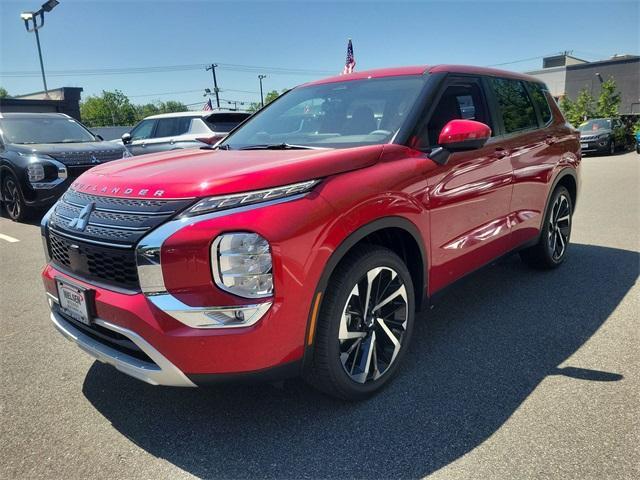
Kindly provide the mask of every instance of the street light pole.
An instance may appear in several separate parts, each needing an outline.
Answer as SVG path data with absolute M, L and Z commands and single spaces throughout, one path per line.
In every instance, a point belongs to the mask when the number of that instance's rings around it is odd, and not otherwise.
M 261 106 L 262 107 L 264 107 L 263 87 L 262 80 L 268 76 L 261 74 L 259 74 L 258 77 L 260 85 Z
M 216 100 L 216 104 L 218 109 L 220 108 L 219 89 L 217 83 L 217 81 L 215 69 L 218 65 L 216 64 L 212 64 L 208 67 L 206 67 L 206 71 L 211 70 L 212 72 L 213 79 L 214 85 L 214 89 Z
M 50 12 L 59 3 L 58 0 L 47 0 L 37 12 L 23 12 L 20 16 L 24 22 L 27 32 L 34 32 L 35 34 L 40 64 L 45 96 L 48 97 L 48 90 L 44 68 L 41 46 L 40 43 L 38 30 L 44 26 L 44 12 Z M 32 22 L 33 26 L 31 29 L 29 23 Z M 38 17 L 39 16 L 40 20 L 38 23 Z
M 45 95 L 48 96 L 48 89 L 46 81 L 42 55 L 40 42 L 39 37 L 38 28 L 35 28 L 34 31 L 36 39 L 39 58 L 43 83 L 44 87 Z

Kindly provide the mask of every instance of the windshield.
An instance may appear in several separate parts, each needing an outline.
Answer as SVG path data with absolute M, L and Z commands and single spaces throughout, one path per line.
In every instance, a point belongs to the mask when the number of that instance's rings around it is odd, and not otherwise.
M 611 130 L 611 119 L 593 119 L 583 123 L 579 127 L 580 132 L 596 132 L 600 130 Z
M 0 128 L 1 128 L 7 143 L 20 144 L 68 143 L 85 142 L 92 142 L 97 141 L 93 135 L 73 119 L 70 118 L 41 117 L 37 118 L 5 118 L 0 121 Z
M 342 148 L 387 143 L 391 140 L 406 118 L 425 82 L 425 76 L 403 76 L 373 79 L 353 80 L 295 88 L 255 115 L 222 143 L 223 148 L 240 149 L 255 146 L 288 145 L 329 148 Z

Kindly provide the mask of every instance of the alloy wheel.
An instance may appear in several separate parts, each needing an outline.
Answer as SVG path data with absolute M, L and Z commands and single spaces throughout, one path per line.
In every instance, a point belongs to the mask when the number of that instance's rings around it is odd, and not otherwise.
M 548 237 L 548 243 L 552 258 L 556 262 L 560 260 L 564 254 L 569 240 L 571 225 L 571 210 L 569 198 L 564 194 L 560 194 L 557 198 L 552 208 L 549 220 Z
M 615 147 L 615 142 L 612 140 L 610 143 L 610 149 L 609 153 L 610 155 L 614 155 L 615 153 L 616 145 Z
M 349 295 L 341 317 L 338 336 L 341 363 L 345 371 L 352 380 L 362 384 L 375 381 L 387 372 L 396 359 L 401 349 L 408 322 L 408 304 L 406 288 L 400 275 L 394 270 L 388 267 L 378 267 L 370 270 L 357 282 Z
M 8 178 L 5 182 L 4 194 L 5 198 L 4 199 L 5 207 L 11 218 L 15 219 L 19 217 L 21 212 L 20 198 L 18 188 L 13 178 Z

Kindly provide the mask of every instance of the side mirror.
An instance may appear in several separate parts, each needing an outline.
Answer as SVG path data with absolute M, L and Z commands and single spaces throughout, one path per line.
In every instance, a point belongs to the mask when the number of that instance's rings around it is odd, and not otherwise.
M 451 153 L 455 152 L 472 150 L 481 148 L 491 136 L 491 130 L 489 126 L 483 123 L 471 120 L 455 119 L 447 123 L 439 134 L 438 143 L 438 147 L 433 149 L 429 155 L 432 160 L 442 165 L 446 164 Z
M 124 133 L 121 137 L 123 144 L 129 144 L 132 140 L 130 133 Z
M 489 126 L 483 123 L 471 120 L 463 120 L 455 119 L 447 123 L 440 133 L 438 140 L 438 144 L 452 152 L 470 150 L 481 148 L 491 136 L 491 130 Z
M 104 141 L 104 139 L 101 135 L 97 134 L 94 136 L 100 141 Z

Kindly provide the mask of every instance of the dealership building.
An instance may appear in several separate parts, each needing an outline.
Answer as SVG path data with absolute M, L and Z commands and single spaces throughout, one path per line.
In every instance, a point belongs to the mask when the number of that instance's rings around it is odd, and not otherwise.
M 579 92 L 586 88 L 596 99 L 600 94 L 601 83 L 611 78 L 615 80 L 618 90 L 621 94 L 621 103 L 619 109 L 620 115 L 640 115 L 640 56 L 632 55 L 616 55 L 607 60 L 589 62 L 565 53 L 543 58 L 543 69 L 527 72 L 527 73 L 538 78 L 546 83 L 552 95 L 557 99 L 565 97 L 575 100 Z

